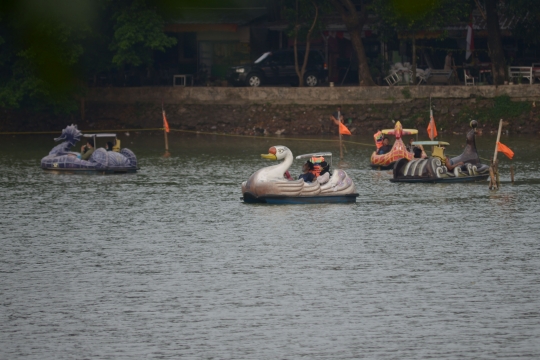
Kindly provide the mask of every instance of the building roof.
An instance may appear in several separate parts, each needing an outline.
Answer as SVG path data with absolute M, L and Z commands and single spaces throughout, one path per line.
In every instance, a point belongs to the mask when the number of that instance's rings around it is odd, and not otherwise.
M 200 7 L 178 7 L 182 15 L 173 23 L 182 24 L 227 24 L 246 25 L 258 19 L 265 17 L 268 11 L 265 0 L 235 0 L 234 3 L 226 3 L 221 6 L 206 6 L 202 3 Z

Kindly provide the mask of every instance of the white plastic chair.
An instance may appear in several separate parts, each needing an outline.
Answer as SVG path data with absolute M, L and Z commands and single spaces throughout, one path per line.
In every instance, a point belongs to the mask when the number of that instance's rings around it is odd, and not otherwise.
M 417 85 L 420 85 L 422 82 L 427 83 L 426 71 L 422 70 L 424 69 L 418 69 L 417 67 L 416 72 L 416 76 L 419 80 L 418 79 Z
M 392 86 L 399 82 L 401 79 L 401 78 L 398 74 L 394 72 L 395 73 L 390 74 L 389 76 L 385 77 L 385 81 L 387 82 L 389 86 Z
M 471 76 L 469 71 L 466 69 L 464 69 L 464 77 L 465 85 L 475 85 L 475 77 Z

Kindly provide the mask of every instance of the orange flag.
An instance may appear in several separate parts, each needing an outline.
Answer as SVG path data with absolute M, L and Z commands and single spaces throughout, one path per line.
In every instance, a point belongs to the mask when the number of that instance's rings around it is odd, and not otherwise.
M 431 141 L 432 140 L 438 136 L 436 127 L 433 115 L 433 111 L 431 109 L 430 111 L 430 120 L 429 124 L 427 128 L 428 135 Z
M 343 124 L 340 121 L 339 126 L 339 133 L 342 135 L 352 135 L 348 128 Z
M 514 152 L 509 148 L 505 145 L 499 142 L 497 142 L 497 150 L 498 152 L 502 152 L 504 154 L 510 159 L 512 159 L 514 155 Z
M 163 114 L 163 122 L 164 128 L 167 133 L 170 131 L 166 116 L 164 109 L 162 112 Z

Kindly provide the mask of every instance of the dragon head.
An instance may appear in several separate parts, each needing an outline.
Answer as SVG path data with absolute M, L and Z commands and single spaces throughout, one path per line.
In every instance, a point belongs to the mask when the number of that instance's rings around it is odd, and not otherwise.
M 53 139 L 56 141 L 63 141 L 61 140 L 68 142 L 70 146 L 74 146 L 80 139 L 83 134 L 79 129 L 78 131 L 77 125 L 72 124 L 72 125 L 67 126 L 66 128 L 62 130 L 62 134 L 60 137 Z

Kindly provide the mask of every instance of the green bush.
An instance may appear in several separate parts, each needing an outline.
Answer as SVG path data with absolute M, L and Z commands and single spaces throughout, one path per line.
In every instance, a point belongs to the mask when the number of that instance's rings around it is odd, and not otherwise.
M 412 96 L 409 88 L 407 87 L 403 89 L 402 88 L 401 92 L 405 99 L 410 99 Z
M 529 112 L 531 108 L 531 104 L 527 102 L 517 101 L 512 101 L 509 96 L 504 95 L 493 98 L 493 107 L 485 109 L 484 111 L 480 111 L 476 119 L 483 122 L 488 124 L 497 125 L 501 118 L 506 119 L 516 118 L 526 112 Z

